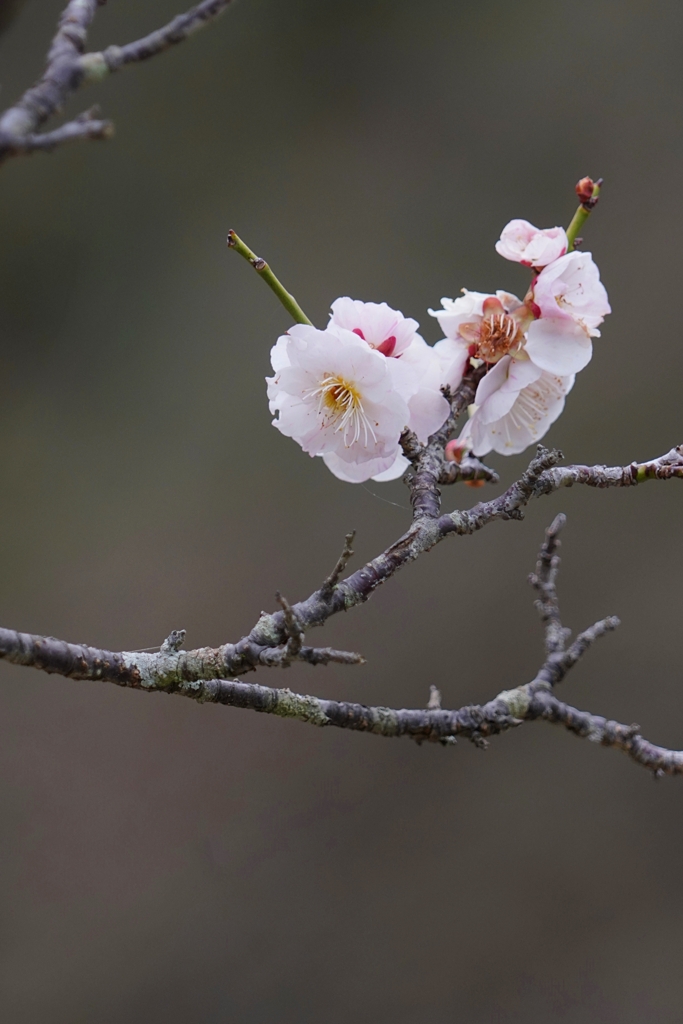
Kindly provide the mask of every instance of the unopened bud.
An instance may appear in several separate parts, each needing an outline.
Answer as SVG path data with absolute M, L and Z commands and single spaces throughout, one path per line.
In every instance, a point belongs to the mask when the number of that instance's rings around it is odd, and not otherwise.
M 463 458 L 470 450 L 471 446 L 465 441 L 458 439 L 453 439 L 447 443 L 444 450 L 444 454 L 447 461 L 451 461 L 460 464 Z
M 577 183 L 575 190 L 581 204 L 592 208 L 597 202 L 599 190 L 602 183 L 602 178 L 595 181 L 591 178 L 586 176 Z
M 476 480 L 465 481 L 466 486 L 476 489 L 480 488 L 485 486 L 486 481 L 482 479 L 474 479 Z
M 581 203 L 583 203 L 592 198 L 593 195 L 594 183 L 593 179 L 587 176 L 581 179 L 576 186 L 576 193 Z

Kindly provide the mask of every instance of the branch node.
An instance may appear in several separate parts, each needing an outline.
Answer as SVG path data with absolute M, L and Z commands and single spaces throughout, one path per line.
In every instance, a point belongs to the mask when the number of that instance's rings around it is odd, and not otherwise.
M 289 602 L 278 590 L 275 596 L 283 611 L 285 627 L 285 633 L 288 638 L 285 646 L 282 652 L 281 663 L 284 667 L 288 667 L 292 659 L 297 658 L 301 653 L 304 637 L 301 625 Z
M 161 654 L 168 654 L 180 651 L 185 640 L 186 634 L 186 629 L 181 629 L 179 630 L 172 630 L 168 637 L 164 641 L 161 646 L 160 651 Z
M 427 705 L 426 706 L 427 710 L 441 710 L 442 705 L 441 701 L 442 697 L 440 690 L 434 685 L 430 685 L 430 693 Z
M 470 733 L 469 739 L 478 749 L 483 750 L 487 750 L 489 746 L 488 740 L 479 732 L 474 732 Z

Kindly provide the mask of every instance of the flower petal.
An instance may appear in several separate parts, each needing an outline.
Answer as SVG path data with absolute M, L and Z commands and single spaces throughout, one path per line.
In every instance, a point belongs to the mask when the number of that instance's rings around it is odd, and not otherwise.
M 323 460 L 328 468 L 338 479 L 352 483 L 361 483 L 369 479 L 374 479 L 382 482 L 391 480 L 400 477 L 408 466 L 409 462 L 398 449 L 395 454 L 382 459 L 376 459 L 360 464 L 342 461 L 333 451 L 323 454 Z
M 590 362 L 592 355 L 592 343 L 583 328 L 571 319 L 540 318 L 532 323 L 527 331 L 526 350 L 531 361 L 543 370 L 559 376 L 567 376 L 580 371 Z

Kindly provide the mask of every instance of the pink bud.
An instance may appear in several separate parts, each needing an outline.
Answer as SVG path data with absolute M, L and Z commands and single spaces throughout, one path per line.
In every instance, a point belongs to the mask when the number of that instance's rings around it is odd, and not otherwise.
M 445 457 L 447 461 L 451 461 L 460 464 L 464 456 L 468 453 L 471 448 L 471 444 L 464 440 L 458 439 L 451 439 L 446 445 L 444 451 Z
M 579 181 L 575 187 L 576 193 L 582 205 L 592 208 L 596 205 L 598 197 L 596 193 L 596 188 L 598 192 L 602 183 L 602 178 L 595 181 L 591 178 L 587 176 Z

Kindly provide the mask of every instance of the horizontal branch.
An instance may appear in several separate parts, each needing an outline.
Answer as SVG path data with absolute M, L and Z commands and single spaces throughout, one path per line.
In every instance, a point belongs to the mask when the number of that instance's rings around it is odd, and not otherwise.
M 486 748 L 488 739 L 530 721 L 546 721 L 561 725 L 574 734 L 604 746 L 622 750 L 637 763 L 658 775 L 683 773 L 683 751 L 675 751 L 653 744 L 641 736 L 638 726 L 622 724 L 572 707 L 536 684 L 528 684 L 502 693 L 484 705 L 467 705 L 456 710 L 434 709 L 397 709 L 324 699 L 294 692 L 286 688 L 274 688 L 237 680 L 214 679 L 192 683 L 183 683 L 161 692 L 177 693 L 203 703 L 216 703 L 297 720 L 320 727 L 332 726 L 389 737 L 408 737 L 418 742 L 433 742 L 449 745 L 464 737 L 482 749 Z

